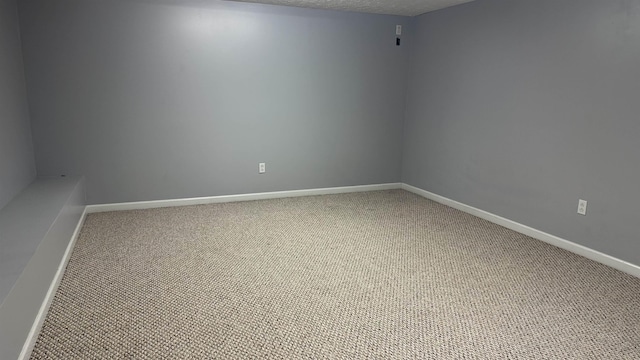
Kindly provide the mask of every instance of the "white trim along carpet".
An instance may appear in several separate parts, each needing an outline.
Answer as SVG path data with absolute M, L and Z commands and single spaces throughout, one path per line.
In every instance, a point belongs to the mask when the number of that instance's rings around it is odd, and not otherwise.
M 88 214 L 31 356 L 35 359 L 93 359 L 97 358 L 174 359 L 241 358 L 422 359 L 635 359 L 640 357 L 640 279 L 458 210 L 402 190 L 379 191 L 98 213 Z

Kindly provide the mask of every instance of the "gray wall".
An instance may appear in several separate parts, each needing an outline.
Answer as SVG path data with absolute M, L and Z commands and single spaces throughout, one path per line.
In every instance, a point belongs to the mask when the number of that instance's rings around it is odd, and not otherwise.
M 217 1 L 207 3 L 126 1 L 46 0 L 24 0 L 19 3 L 30 105 L 38 171 L 43 175 L 83 175 L 87 178 L 88 203 L 103 203 L 394 182 L 401 180 L 402 124 L 406 85 L 407 46 L 395 47 L 395 24 L 405 24 L 409 18 L 313 10 Z M 267 174 L 258 175 L 258 162 L 267 162 Z
M 404 182 L 502 216 L 640 265 L 640 232 L 638 228 L 640 192 L 640 2 L 636 0 L 480 0 L 475 2 L 421 16 L 417 20 L 416 37 L 412 55 L 405 125 L 403 176 Z M 579 197 L 589 201 L 587 217 L 575 214 Z
M 0 208 L 4 207 L 12 198 L 29 184 L 35 178 L 36 172 L 30 126 L 23 67 L 18 20 L 18 15 L 15 0 L 0 0 Z

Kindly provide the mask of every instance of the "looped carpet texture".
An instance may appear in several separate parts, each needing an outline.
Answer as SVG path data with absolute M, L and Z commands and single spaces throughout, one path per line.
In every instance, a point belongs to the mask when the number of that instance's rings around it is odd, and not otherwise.
M 67 268 L 34 349 L 31 359 L 562 359 L 640 359 L 640 279 L 464 213 L 401 190 L 385 191 L 91 214 L 86 219 Z

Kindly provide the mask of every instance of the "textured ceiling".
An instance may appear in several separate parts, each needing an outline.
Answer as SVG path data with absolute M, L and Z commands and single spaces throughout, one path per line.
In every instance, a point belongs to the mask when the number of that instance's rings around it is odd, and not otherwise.
M 314 8 L 340 10 L 394 15 L 414 16 L 451 6 L 469 2 L 474 0 L 233 0 L 236 1 L 248 2 Z

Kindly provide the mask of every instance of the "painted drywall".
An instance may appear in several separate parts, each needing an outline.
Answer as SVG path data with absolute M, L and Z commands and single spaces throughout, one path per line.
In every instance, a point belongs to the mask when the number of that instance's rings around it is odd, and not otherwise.
M 87 182 L 88 202 L 92 204 L 397 182 L 401 176 L 402 128 L 408 56 L 407 46 L 395 46 L 395 25 L 408 23 L 408 18 L 230 2 L 148 1 L 23 0 L 19 5 L 27 81 L 38 171 L 43 175 L 85 175 Z M 267 172 L 259 176 L 257 163 L 266 162 Z
M 34 180 L 36 173 L 24 75 L 18 19 L 18 14 L 15 0 L 0 0 L 0 209 L 4 207 L 12 198 Z
M 411 57 L 404 136 L 403 182 L 473 206 L 636 264 L 640 264 L 640 231 L 638 227 L 640 196 L 640 100 L 640 2 L 628 0 L 537 0 L 483 0 L 420 16 L 417 20 Z M 588 200 L 587 216 L 577 215 L 578 198 Z

